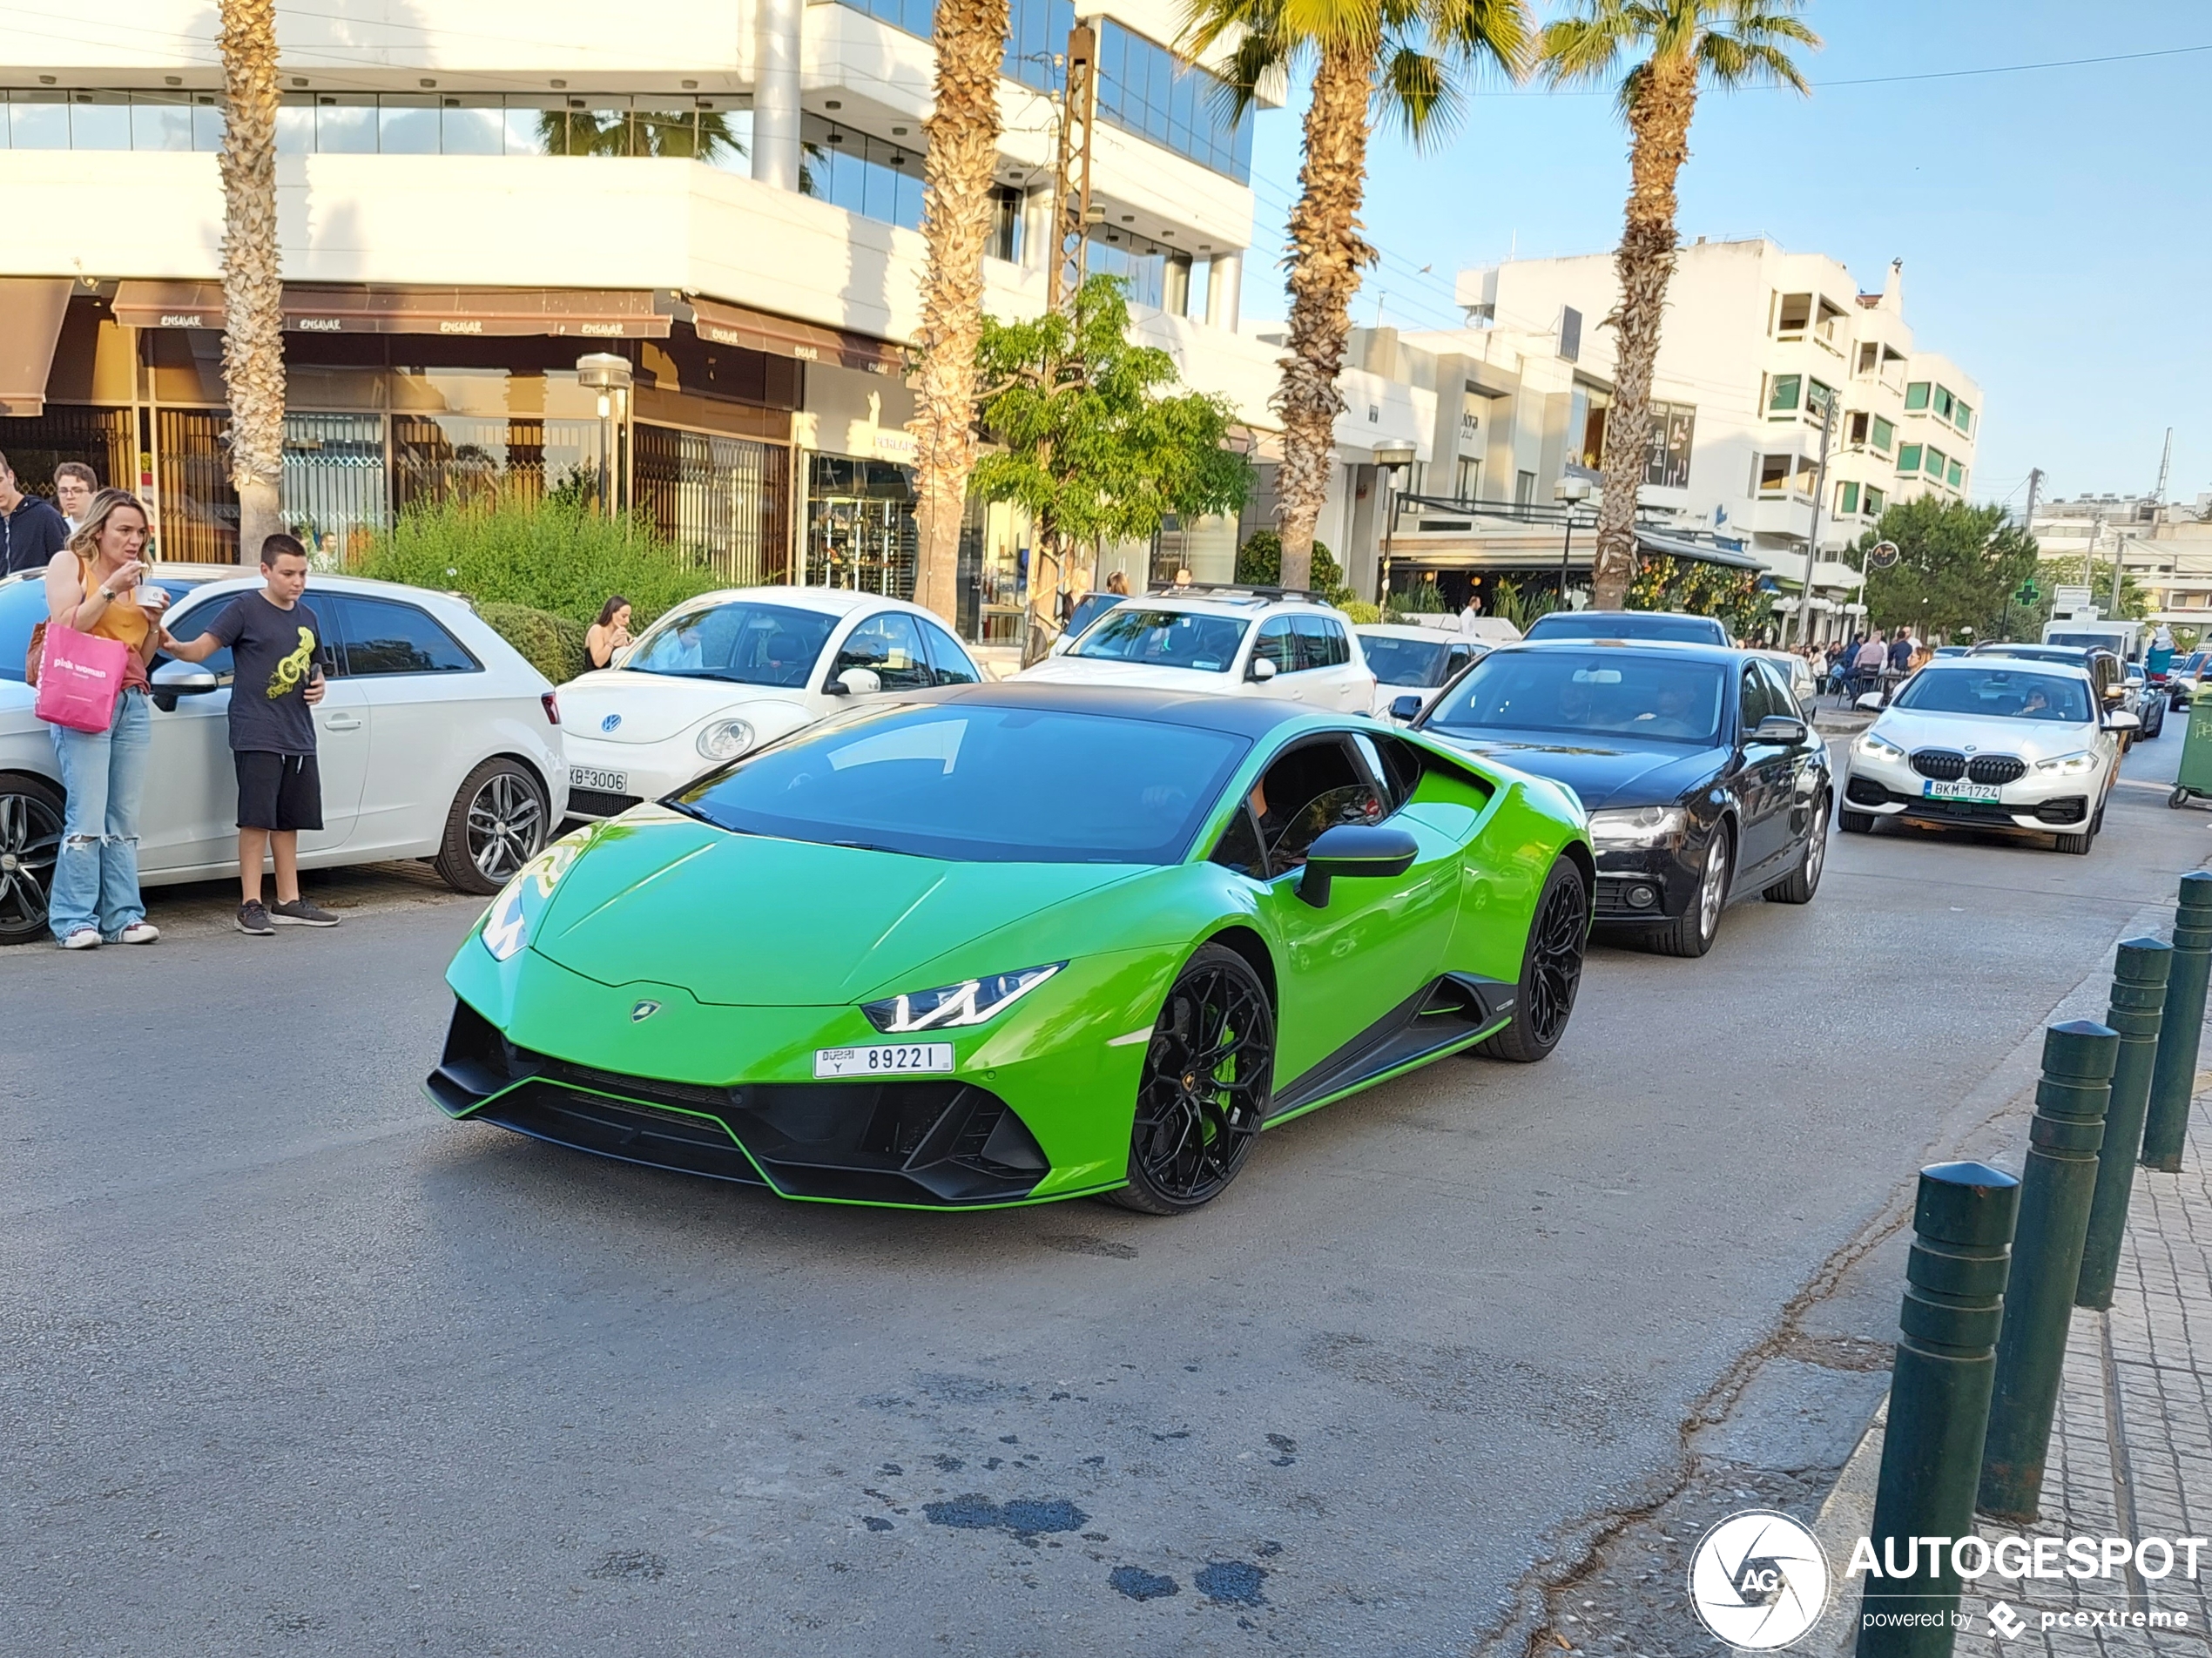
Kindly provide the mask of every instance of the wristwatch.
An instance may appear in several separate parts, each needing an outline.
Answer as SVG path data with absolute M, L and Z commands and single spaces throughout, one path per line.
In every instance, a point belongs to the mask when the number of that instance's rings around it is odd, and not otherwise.
M 109 588 L 103 586 L 98 590 L 100 596 L 111 603 L 115 601 L 117 595 Z

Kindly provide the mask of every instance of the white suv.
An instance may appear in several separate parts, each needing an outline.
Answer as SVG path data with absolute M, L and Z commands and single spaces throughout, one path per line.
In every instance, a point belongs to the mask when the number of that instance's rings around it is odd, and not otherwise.
M 1377 684 L 1348 618 L 1338 610 L 1312 601 L 1226 590 L 1130 598 L 1105 611 L 1072 644 L 1015 677 L 1033 680 L 1279 698 L 1331 711 L 1368 712 Z

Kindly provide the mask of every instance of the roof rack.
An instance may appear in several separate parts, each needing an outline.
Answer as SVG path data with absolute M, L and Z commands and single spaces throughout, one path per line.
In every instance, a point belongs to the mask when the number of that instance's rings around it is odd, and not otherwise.
M 1325 595 L 1314 590 L 1224 583 L 1170 583 L 1154 585 L 1148 590 L 1147 596 L 1184 596 L 1249 597 L 1271 601 L 1284 599 L 1326 603 Z

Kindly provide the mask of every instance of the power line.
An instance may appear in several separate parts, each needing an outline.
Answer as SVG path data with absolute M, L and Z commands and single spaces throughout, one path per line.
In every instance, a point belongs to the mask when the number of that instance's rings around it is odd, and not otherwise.
M 2134 52 L 1904 74 L 1813 81 L 1809 84 L 1814 91 L 1993 76 L 2094 66 L 2212 52 L 2212 44 Z M 1616 91 L 1603 88 L 1572 91 L 1548 88 L 1499 91 L 1472 91 L 1468 96 L 1478 98 L 1616 98 Z M 1789 90 L 1771 83 L 1737 90 L 1775 91 Z

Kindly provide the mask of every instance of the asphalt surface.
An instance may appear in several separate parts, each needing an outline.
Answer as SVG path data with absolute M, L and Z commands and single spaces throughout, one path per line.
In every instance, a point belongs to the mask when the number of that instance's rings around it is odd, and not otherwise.
M 442 1117 L 418 1095 L 449 1008 L 439 972 L 475 909 L 400 871 L 315 886 L 351 906 L 341 931 L 239 937 L 219 889 L 160 894 L 158 947 L 0 954 L 0 1652 L 47 1655 L 1332 1652 L 1449 1655 L 1474 1647 L 1577 1527 L 1648 1494 L 1679 1457 L 1685 1414 L 1943 1142 L 1958 1114 L 2180 873 L 2212 856 L 2212 810 L 2168 811 L 2179 725 L 2134 755 L 2092 856 L 1932 832 L 1838 838 L 1814 906 L 1737 905 L 1703 961 L 1595 952 L 1569 1036 L 1541 1067 L 1451 1060 L 1271 1134 L 1230 1194 L 1196 1217 L 1153 1222 L 1089 1203 L 960 1217 L 820 1207 L 596 1160 Z M 1880 1339 L 1895 1300 L 1870 1293 L 1844 1318 Z

